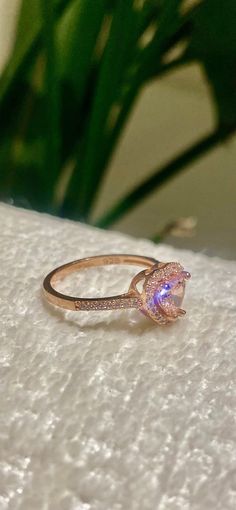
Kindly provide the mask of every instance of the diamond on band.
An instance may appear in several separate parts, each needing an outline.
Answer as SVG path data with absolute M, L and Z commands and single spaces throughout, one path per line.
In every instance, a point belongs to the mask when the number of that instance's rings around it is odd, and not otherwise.
M 113 255 L 103 255 L 85 258 L 68 263 L 55 269 L 48 274 L 44 280 L 43 285 L 44 293 L 47 300 L 54 305 L 67 309 L 78 311 L 109 310 L 135 308 L 160 325 L 163 325 L 174 321 L 186 313 L 180 307 L 182 303 L 185 291 L 185 282 L 190 278 L 190 274 L 178 263 L 174 262 L 166 263 L 160 262 L 153 258 L 143 256 L 131 255 L 115 254 Z M 55 288 L 55 283 L 69 274 L 86 268 L 111 264 L 124 264 L 142 266 L 146 268 L 135 275 L 131 281 L 127 292 L 123 294 L 115 296 L 100 298 L 84 298 L 65 295 L 59 292 Z M 137 285 L 138 283 L 142 285 L 142 291 L 138 290 Z

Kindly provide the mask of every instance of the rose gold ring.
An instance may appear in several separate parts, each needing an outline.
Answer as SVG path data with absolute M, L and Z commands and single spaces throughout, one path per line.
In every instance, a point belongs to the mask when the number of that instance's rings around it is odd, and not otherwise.
M 190 278 L 190 273 L 184 270 L 180 264 L 175 262 L 164 263 L 156 260 L 156 259 L 143 256 L 119 254 L 105 255 L 95 256 L 73 261 L 63 265 L 55 269 L 48 274 L 44 280 L 43 285 L 44 293 L 47 300 L 54 305 L 67 309 L 77 311 L 108 310 L 132 308 L 138 309 L 147 316 L 157 323 L 162 325 L 174 321 L 179 317 L 185 314 L 185 311 L 180 308 L 185 292 L 185 281 Z M 57 291 L 54 286 L 58 280 L 61 280 L 69 274 L 82 269 L 98 266 L 112 265 L 113 264 L 123 264 L 130 265 L 145 266 L 145 269 L 135 275 L 131 281 L 127 292 L 122 294 L 109 297 L 89 298 L 75 297 L 63 294 Z

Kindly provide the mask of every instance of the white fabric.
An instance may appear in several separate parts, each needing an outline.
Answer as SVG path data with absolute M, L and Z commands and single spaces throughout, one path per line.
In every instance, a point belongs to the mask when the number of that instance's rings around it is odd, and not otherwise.
M 157 246 L 146 240 L 133 239 L 117 233 L 101 231 L 79 224 L 1 204 L 0 209 L 0 229 L 1 241 L 0 260 L 1 366 L 0 489 L 0 510 L 224 510 L 236 508 L 236 263 L 179 250 L 163 245 Z M 148 254 L 164 261 L 179 260 L 192 274 L 184 304 L 188 316 L 173 325 L 160 328 L 135 310 L 88 312 L 67 312 L 45 303 L 41 295 L 42 280 L 46 273 L 58 265 L 77 258 L 103 253 L 120 253 Z M 86 296 L 113 294 L 127 289 L 130 276 L 140 269 L 110 266 L 105 269 L 87 270 L 61 284 L 62 289 Z

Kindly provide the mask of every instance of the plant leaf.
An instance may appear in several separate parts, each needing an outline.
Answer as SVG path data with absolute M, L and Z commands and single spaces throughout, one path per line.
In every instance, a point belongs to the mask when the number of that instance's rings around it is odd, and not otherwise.
M 39 33 L 41 24 L 40 7 L 40 0 L 31 0 L 30 10 L 28 0 L 22 0 L 21 8 L 19 17 L 18 26 L 15 39 L 15 44 L 10 58 L 4 70 L 0 79 L 0 101 L 2 101 L 10 86 L 16 74 L 22 66 L 28 55 L 30 58 L 30 53 L 33 53 L 35 49 L 37 41 L 37 37 Z
M 73 86 L 77 96 L 80 97 L 83 95 L 84 89 L 91 64 L 98 35 L 101 29 L 101 26 L 104 19 L 105 9 L 105 0 L 77 0 L 71 3 L 65 14 L 60 20 L 58 28 L 57 44 L 59 57 L 59 67 L 60 77 L 64 80 L 69 81 Z
M 209 0 L 206 2 L 202 2 L 197 9 L 194 10 L 192 16 L 192 32 L 190 41 L 186 53 L 189 58 L 197 60 L 203 65 L 208 80 L 217 117 L 217 122 L 221 125 L 227 127 L 227 126 L 236 125 L 236 28 L 236 4 L 235 0 Z
M 135 37 L 137 32 L 138 22 L 138 16 L 133 9 L 133 0 L 118 0 L 115 8 L 109 35 L 102 60 L 99 73 L 97 80 L 97 86 L 90 116 L 84 151 L 84 156 L 82 162 L 82 177 L 78 178 L 79 166 L 76 166 L 70 185 L 65 206 L 68 215 L 68 207 L 71 208 L 77 207 L 81 212 L 83 216 L 87 214 L 101 176 L 99 161 L 102 156 L 103 144 L 107 127 L 107 119 L 112 106 L 119 94 L 123 79 L 127 69 L 134 46 Z M 81 166 L 81 158 L 79 161 Z M 80 187 L 78 190 L 78 183 Z
M 69 7 L 67 11 L 60 21 L 57 33 L 57 40 L 59 60 L 59 70 L 62 90 L 61 126 L 63 143 L 62 150 L 62 157 L 63 161 L 68 157 L 70 157 L 77 143 L 84 128 L 87 115 L 90 110 L 91 97 L 95 83 L 94 74 L 96 68 L 95 59 L 95 51 L 99 35 L 106 15 L 105 0 L 76 0 Z
M 60 145 L 59 117 L 60 99 L 59 82 L 57 58 L 57 54 L 55 42 L 55 22 L 56 24 L 55 5 L 47 0 L 41 0 L 41 7 L 42 29 L 45 59 L 44 88 L 45 102 L 44 113 L 45 127 L 44 131 L 45 135 L 45 156 L 43 168 L 43 172 L 46 176 L 46 186 L 49 203 L 52 201 L 54 187 L 56 179 L 59 173 L 60 165 L 59 155 Z
M 119 201 L 102 217 L 95 222 L 95 225 L 102 228 L 107 227 L 119 220 L 122 216 L 147 197 L 151 193 L 158 189 L 169 180 L 185 169 L 187 165 L 188 165 L 197 159 L 223 141 L 228 139 L 236 130 L 236 128 L 227 131 L 223 131 L 219 128 L 199 140 L 161 168 L 159 168 L 153 172 L 150 176 Z
M 14 46 L 10 57 L 0 77 L 0 104 L 6 95 L 10 93 L 11 88 L 19 77 L 21 78 L 31 67 L 40 49 L 40 38 L 42 26 L 41 8 L 40 5 L 41 0 L 21 0 L 21 5 Z M 56 13 L 58 18 L 68 4 L 68 0 L 48 0 L 52 1 L 56 8 Z

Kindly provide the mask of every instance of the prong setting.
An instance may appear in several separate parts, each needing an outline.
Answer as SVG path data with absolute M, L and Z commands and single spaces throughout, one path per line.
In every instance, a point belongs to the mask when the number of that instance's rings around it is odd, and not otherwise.
M 141 302 L 140 311 L 159 324 L 166 324 L 175 321 L 178 317 L 182 317 L 186 312 L 180 306 L 183 300 L 185 289 L 185 281 L 189 279 L 191 276 L 189 272 L 185 271 L 181 265 L 175 262 L 163 264 L 157 264 L 142 277 L 144 278 L 143 289 L 141 293 Z

